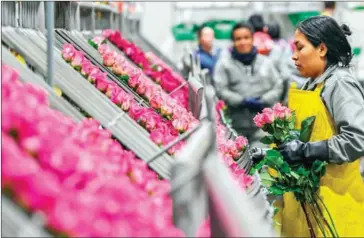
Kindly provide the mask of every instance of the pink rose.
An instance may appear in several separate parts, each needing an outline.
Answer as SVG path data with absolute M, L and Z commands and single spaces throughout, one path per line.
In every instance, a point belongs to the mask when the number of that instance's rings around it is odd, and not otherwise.
M 134 89 L 137 88 L 141 80 L 141 75 L 133 75 L 129 78 L 128 83 L 128 85 Z
M 89 81 L 94 84 L 96 82 L 96 78 L 97 76 L 100 72 L 99 68 L 96 66 L 91 65 L 91 67 L 88 77 L 88 81 Z
M 181 133 L 185 132 L 188 128 L 189 122 L 187 118 L 183 117 L 182 118 L 176 119 L 172 121 L 172 123 L 175 129 L 176 129 Z
M 121 90 L 117 84 L 112 82 L 111 81 L 107 88 L 106 93 L 105 93 L 107 97 L 111 99 L 113 96 L 118 94 Z
M 110 29 L 106 29 L 102 32 L 102 36 L 106 38 L 109 38 L 113 33 L 114 35 L 114 31 Z
M 291 115 L 291 110 L 288 108 L 284 106 L 283 106 L 279 103 L 278 103 L 273 106 L 273 112 L 276 117 L 282 119 L 291 117 L 292 113 Z
M 160 109 L 161 109 L 161 115 L 167 117 L 169 119 L 171 119 L 173 112 L 173 107 L 164 102 L 163 102 Z
M 102 43 L 105 39 L 105 38 L 101 36 L 97 36 L 93 38 L 92 41 L 93 42 L 98 45 L 101 45 Z
M 128 113 L 131 118 L 135 120 L 138 120 L 140 116 L 144 113 L 146 109 L 144 107 L 140 106 L 137 104 L 132 104 L 130 108 Z
M 159 146 L 162 146 L 163 144 L 164 135 L 163 134 L 160 130 L 155 130 L 151 132 L 150 137 L 150 138 L 153 142 Z
M 130 108 L 131 103 L 134 99 L 131 95 L 127 94 L 126 94 L 123 101 L 122 102 L 121 107 L 123 111 L 128 111 Z
M 124 99 L 126 94 L 123 90 L 119 90 L 117 94 L 113 94 L 111 98 L 111 101 L 116 104 L 116 105 L 121 106 L 122 103 Z
M 253 120 L 255 124 L 258 128 L 262 128 L 263 127 L 265 123 L 264 123 L 262 118 L 262 114 L 258 113 L 253 119 Z
M 188 128 L 188 130 L 193 129 L 199 125 L 201 123 L 196 119 L 194 119 L 190 121 Z
M 82 52 L 78 51 L 76 51 L 71 63 L 72 67 L 73 67 L 77 70 L 80 71 L 82 66 L 82 63 L 84 59 L 84 54 Z
M 114 57 L 114 53 L 112 52 L 106 52 L 103 56 L 103 64 L 107 67 L 112 67 L 115 61 Z
M 147 83 L 144 81 L 140 81 L 140 82 L 136 90 L 137 93 L 142 96 L 144 95 L 146 91 Z
M 119 76 L 120 75 L 125 75 L 126 73 L 121 65 L 122 64 L 120 64 L 117 62 L 115 62 L 112 67 L 112 72 L 117 75 Z
M 76 50 L 72 44 L 68 44 L 68 43 L 63 45 L 62 56 L 67 62 L 71 62 L 76 52 Z
M 157 110 L 159 110 L 161 107 L 163 99 L 161 95 L 162 94 L 156 94 L 153 96 L 152 97 L 149 103 L 150 103 L 151 107 Z
M 81 73 L 84 77 L 88 77 L 88 76 L 92 69 L 92 65 L 89 60 L 85 59 L 84 59 L 82 63 L 81 69 Z
M 243 136 L 238 136 L 235 140 L 236 147 L 241 151 L 244 151 L 246 146 L 248 145 L 248 141 L 247 138 L 246 138 Z
M 262 119 L 265 125 L 266 124 L 270 124 L 274 122 L 275 116 L 275 115 L 273 110 L 269 108 L 265 108 L 264 110 L 263 108 Z
M 97 73 L 96 80 L 96 85 L 97 89 L 98 89 L 103 92 L 106 92 L 106 90 L 108 86 L 110 83 L 110 82 L 106 77 L 107 73 L 102 73 L 101 71 L 98 75 Z
M 108 45 L 107 44 L 103 44 L 98 47 L 98 51 L 101 55 L 102 56 L 107 53 L 111 51 Z

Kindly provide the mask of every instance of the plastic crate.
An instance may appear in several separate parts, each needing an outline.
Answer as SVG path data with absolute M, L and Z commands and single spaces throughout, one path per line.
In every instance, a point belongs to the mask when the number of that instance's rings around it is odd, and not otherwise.
M 230 39 L 231 36 L 231 32 L 236 23 L 236 21 L 230 20 L 221 20 L 216 23 L 213 29 L 214 29 L 216 39 Z
M 174 26 L 173 25 L 172 32 L 176 41 L 192 41 L 196 40 L 196 31 L 198 27 L 196 24 L 186 24 L 182 23 Z
M 310 17 L 316 16 L 321 14 L 320 13 L 319 11 L 311 11 L 309 12 L 302 12 L 292 13 L 288 14 L 289 19 L 293 25 L 293 26 L 297 26 L 300 22 Z

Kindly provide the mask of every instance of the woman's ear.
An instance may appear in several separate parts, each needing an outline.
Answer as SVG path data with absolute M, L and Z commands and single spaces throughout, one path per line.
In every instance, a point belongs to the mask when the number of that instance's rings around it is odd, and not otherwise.
M 323 43 L 321 43 L 318 48 L 320 57 L 326 57 L 328 51 L 327 46 Z

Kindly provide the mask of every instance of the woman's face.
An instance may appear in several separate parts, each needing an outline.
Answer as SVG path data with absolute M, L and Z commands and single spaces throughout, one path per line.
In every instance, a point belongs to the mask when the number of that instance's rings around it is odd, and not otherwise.
M 236 29 L 233 33 L 233 37 L 234 41 L 233 42 L 234 46 L 238 53 L 244 54 L 249 53 L 252 51 L 253 45 L 253 36 L 251 31 L 247 28 L 238 28 L 240 29 Z
M 320 44 L 319 46 L 315 47 L 309 42 L 305 35 L 298 30 L 296 30 L 295 35 L 295 41 L 294 39 L 295 49 L 292 58 L 295 62 L 296 67 L 297 69 L 303 77 L 307 77 L 315 78 L 319 76 L 324 72 L 326 65 L 326 57 L 327 49 L 324 44 Z

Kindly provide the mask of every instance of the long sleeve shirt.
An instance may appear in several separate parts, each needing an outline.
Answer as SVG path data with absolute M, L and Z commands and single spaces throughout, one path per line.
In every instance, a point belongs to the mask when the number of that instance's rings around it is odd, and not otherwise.
M 358 81 L 353 75 L 349 68 L 345 68 L 336 66 L 330 66 L 325 72 L 325 73 L 313 81 L 310 79 L 305 83 L 302 89 L 307 90 L 313 90 L 317 84 L 324 82 L 324 87 L 321 94 L 322 99 L 333 119 L 337 133 L 337 134 L 328 140 L 329 152 L 329 161 L 332 163 L 341 164 L 345 162 L 352 162 L 361 157 L 364 156 L 364 90 Z
M 217 95 L 226 102 L 230 109 L 234 129 L 245 132 L 252 131 L 256 131 L 256 127 L 253 121 L 253 118 L 256 114 L 256 112 L 250 112 L 248 109 L 241 107 L 242 101 L 247 98 L 252 97 L 260 97 L 263 102 L 268 106 L 272 106 L 274 103 L 278 102 L 282 94 L 283 88 L 282 80 L 279 75 L 272 62 L 268 57 L 258 54 L 252 64 L 253 65 L 245 65 L 231 57 L 231 55 L 222 58 L 217 63 L 215 68 L 214 79 Z

